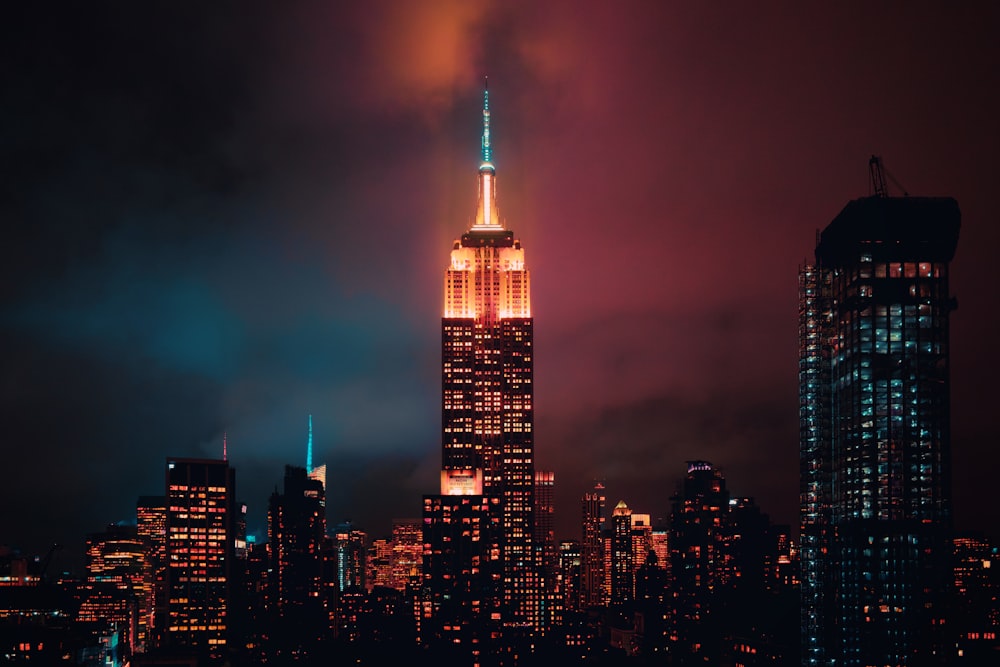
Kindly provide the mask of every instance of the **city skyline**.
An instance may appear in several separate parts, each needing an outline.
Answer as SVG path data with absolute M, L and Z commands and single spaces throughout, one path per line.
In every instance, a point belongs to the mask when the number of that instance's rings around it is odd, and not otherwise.
M 687 459 L 709 459 L 776 521 L 797 526 L 796 270 L 811 259 L 815 236 L 850 200 L 869 195 L 868 157 L 882 155 L 893 195 L 952 196 L 962 209 L 962 241 L 953 264 L 952 387 L 956 527 L 998 531 L 998 509 L 977 507 L 997 463 L 988 414 L 996 399 L 996 299 L 987 290 L 1000 213 L 987 181 L 998 140 L 988 82 L 1000 58 L 991 40 L 998 9 L 909 8 L 906 13 L 854 6 L 814 15 L 799 7 L 683 9 L 636 2 L 634 14 L 596 6 L 568 17 L 560 4 L 531 8 L 444 5 L 327 10 L 317 16 L 294 4 L 283 13 L 252 7 L 238 17 L 223 10 L 66 8 L 46 24 L 23 7 L 7 116 L 4 218 L 17 223 L 3 254 L 1 328 L 9 360 L 3 372 L 4 504 L 32 510 L 3 513 L 0 541 L 33 553 L 129 518 L 138 496 L 159 493 L 167 457 L 221 457 L 224 433 L 252 530 L 261 536 L 268 495 L 288 465 L 305 459 L 307 415 L 313 415 L 315 463 L 328 465 L 328 519 L 350 519 L 375 536 L 389 531 L 391 517 L 420 516 L 420 495 L 435 492 L 440 461 L 440 273 L 455 233 L 469 223 L 482 75 L 490 75 L 503 215 L 531 249 L 536 334 L 536 467 L 556 472 L 556 537 L 578 537 L 579 498 L 601 478 L 611 508 L 621 499 L 637 511 L 665 515 Z M 193 28 L 184 49 L 165 29 Z

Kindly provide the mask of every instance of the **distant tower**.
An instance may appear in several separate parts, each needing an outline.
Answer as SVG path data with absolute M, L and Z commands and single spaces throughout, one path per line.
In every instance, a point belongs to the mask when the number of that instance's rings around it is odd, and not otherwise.
M 235 471 L 225 460 L 169 458 L 166 465 L 166 592 L 165 645 L 172 649 L 191 650 L 220 660 L 228 655 L 232 612 L 230 604 L 236 557 L 235 553 L 237 508 L 235 504 Z
M 804 665 L 916 665 L 947 664 L 942 632 L 943 592 L 947 589 L 951 517 L 950 446 L 949 317 L 956 304 L 949 291 L 949 266 L 957 247 L 961 213 L 954 198 L 887 197 L 877 157 L 871 161 L 876 195 L 850 201 L 818 238 L 814 264 L 802 267 L 799 274 L 800 494 L 802 585 L 801 626 Z
M 634 550 L 632 536 L 632 511 L 623 500 L 617 504 L 612 513 L 611 566 L 611 606 L 621 606 L 629 604 L 634 601 L 635 567 Z
M 593 490 L 585 493 L 582 500 L 581 576 L 581 603 L 583 607 L 601 606 L 607 603 L 604 586 L 605 575 L 604 568 L 604 549 L 603 536 L 605 519 L 604 515 L 606 499 L 604 493 L 604 486 L 598 481 Z
M 146 633 L 145 642 L 147 650 L 160 646 L 163 630 L 162 619 L 165 615 L 166 587 L 166 496 L 140 496 L 136 504 L 137 536 L 144 541 L 149 567 L 144 586 L 147 591 L 145 608 L 141 611 L 145 616 Z

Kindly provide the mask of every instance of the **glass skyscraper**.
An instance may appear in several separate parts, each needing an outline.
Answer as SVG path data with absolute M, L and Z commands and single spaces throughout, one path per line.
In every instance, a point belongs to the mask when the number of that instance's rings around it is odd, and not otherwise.
M 949 291 L 949 265 L 956 251 L 960 222 L 958 203 L 952 198 L 889 197 L 882 193 L 851 201 L 818 237 L 814 263 L 802 267 L 799 275 L 800 491 L 803 665 L 909 665 L 946 664 L 943 625 L 948 577 L 949 536 L 951 528 L 949 348 L 949 316 L 957 304 Z

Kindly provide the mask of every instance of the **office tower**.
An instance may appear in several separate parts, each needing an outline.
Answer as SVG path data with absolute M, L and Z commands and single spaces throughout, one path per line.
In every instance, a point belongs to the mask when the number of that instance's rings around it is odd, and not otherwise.
M 368 573 L 366 577 L 369 587 L 390 587 L 392 571 L 392 538 L 379 538 L 372 541 L 369 547 L 369 552 L 367 557 Z
M 653 549 L 653 529 L 649 513 L 639 513 L 633 511 L 630 516 L 631 522 L 631 529 L 633 560 L 633 571 L 646 562 L 649 551 Z
M 507 637 L 535 632 L 540 626 L 540 590 L 534 538 L 533 363 L 533 323 L 530 304 L 529 275 L 520 241 L 502 223 L 497 205 L 496 171 L 492 159 L 488 90 L 484 91 L 482 149 L 478 175 L 478 203 L 473 224 L 453 245 L 449 265 L 445 272 L 442 332 L 442 494 L 478 495 L 474 488 L 481 482 L 481 494 L 498 499 L 501 519 L 500 563 L 502 567 L 500 615 Z
M 706 460 L 687 461 L 687 472 L 679 492 L 672 497 L 672 505 L 670 541 L 672 577 L 671 583 L 674 603 L 674 630 L 679 642 L 676 653 L 712 663 L 718 663 L 722 630 L 718 616 L 717 591 L 728 583 L 730 559 L 727 549 L 727 517 L 730 497 L 722 472 Z
M 558 569 L 558 555 L 554 529 L 555 511 L 554 503 L 555 489 L 555 474 L 550 471 L 535 471 L 535 523 L 534 544 L 538 556 L 541 597 L 540 619 L 543 630 L 552 627 L 561 614 L 562 604 L 561 588 Z
M 169 649 L 189 651 L 213 660 L 223 660 L 228 655 L 231 618 L 230 600 L 235 554 L 235 473 L 226 460 L 171 458 L 166 462 L 166 598 L 164 643 Z
M 652 527 L 650 536 L 651 548 L 657 555 L 657 565 L 667 573 L 667 579 L 669 582 L 670 571 L 669 525 L 665 519 L 660 518 L 656 520 Z
M 122 634 L 125 640 L 128 654 L 143 650 L 147 633 L 147 616 L 142 613 L 146 606 L 147 584 L 151 570 L 145 542 L 138 536 L 136 527 L 111 524 L 103 532 L 89 534 L 86 539 L 85 554 L 86 579 L 82 586 L 83 597 L 77 619 L 82 622 L 99 623 L 125 630 Z
M 288 465 L 285 469 L 283 493 L 274 492 L 270 497 L 267 519 L 269 568 L 270 572 L 268 598 L 272 617 L 275 650 L 290 651 L 298 655 L 309 654 L 326 636 L 328 614 L 322 549 L 326 535 L 325 494 L 321 481 L 308 477 L 306 469 Z
M 583 608 L 601 606 L 607 603 L 604 584 L 605 577 L 603 536 L 605 519 L 604 514 L 605 503 L 604 486 L 598 482 L 592 491 L 585 492 L 582 501 L 581 575 L 581 604 Z
M 955 641 L 955 649 L 950 664 L 961 665 L 983 665 L 996 663 L 1000 650 L 1000 549 L 981 533 L 964 533 L 953 538 L 954 557 L 953 562 L 954 592 L 953 613 L 949 621 L 952 627 L 951 634 Z
M 163 629 L 158 610 L 164 608 L 165 593 L 166 545 L 166 496 L 140 496 L 136 502 L 137 535 L 145 544 L 149 569 L 144 586 L 146 592 L 145 605 L 141 612 L 145 617 L 146 634 L 145 641 L 146 648 L 154 648 L 160 645 Z
M 632 512 L 622 499 L 612 511 L 611 568 L 611 598 L 610 602 L 612 606 L 621 606 L 631 603 L 634 599 L 634 576 L 635 572 L 634 555 L 634 548 L 632 536 Z
M 368 534 L 355 527 L 352 522 L 347 521 L 337 525 L 332 532 L 333 544 L 336 560 L 336 569 L 334 574 L 338 590 L 342 593 L 349 590 L 357 589 L 363 591 L 367 588 L 367 576 Z
M 560 540 L 558 550 L 558 568 L 560 583 L 560 590 L 562 597 L 562 609 L 567 612 L 580 610 L 581 594 L 580 590 L 582 578 L 582 554 L 580 542 L 576 540 Z
M 954 198 L 886 197 L 880 161 L 874 156 L 870 163 L 875 195 L 850 201 L 818 237 L 814 263 L 800 269 L 800 457 L 803 661 L 808 665 L 944 664 L 943 633 L 944 592 L 948 585 L 951 519 L 950 454 L 949 315 L 956 305 L 949 292 L 949 267 L 958 243 L 960 211 Z
M 389 586 L 401 592 L 405 592 L 420 581 L 422 563 L 423 545 L 422 522 L 418 519 L 410 519 L 402 518 L 393 520 L 392 531 L 392 537 L 391 572 Z
M 502 525 L 500 499 L 495 496 L 462 493 L 453 495 L 426 495 L 423 499 L 423 594 L 417 621 L 419 639 L 425 645 L 464 647 L 474 659 L 492 649 L 487 645 L 498 639 L 501 626 L 501 586 L 500 545 Z

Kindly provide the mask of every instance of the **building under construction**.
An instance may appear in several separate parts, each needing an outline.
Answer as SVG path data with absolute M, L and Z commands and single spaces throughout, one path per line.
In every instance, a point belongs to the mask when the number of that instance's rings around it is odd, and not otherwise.
M 912 665 L 949 664 L 945 619 L 951 529 L 949 319 L 957 304 L 949 290 L 949 269 L 959 237 L 960 211 L 955 198 L 888 196 L 880 160 L 871 158 L 872 195 L 849 202 L 818 237 L 814 262 L 801 267 L 799 278 L 800 496 L 802 587 L 801 626 L 803 665 Z

